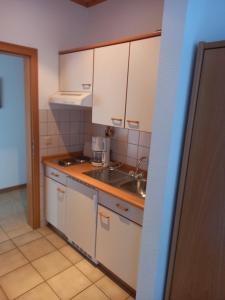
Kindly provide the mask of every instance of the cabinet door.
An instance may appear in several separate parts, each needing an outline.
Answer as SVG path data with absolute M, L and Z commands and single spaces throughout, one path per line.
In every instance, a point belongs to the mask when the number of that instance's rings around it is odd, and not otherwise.
M 66 190 L 65 186 L 47 177 L 46 178 L 45 182 L 46 198 L 45 196 L 46 204 L 46 219 L 47 221 L 58 229 L 65 234 L 66 234 L 66 228 L 65 224 L 66 218 L 65 214 L 66 212 Z
M 66 54 L 60 55 L 60 91 L 83 91 L 92 92 L 93 70 L 93 50 L 88 50 Z
M 97 239 L 96 246 L 96 256 L 97 260 L 110 270 L 116 275 L 133 288 L 136 289 L 136 285 L 138 269 L 139 254 L 141 234 L 141 227 L 135 223 L 99 205 L 98 208 Z
M 57 225 L 57 229 L 61 230 L 60 231 L 66 235 L 67 235 L 66 228 L 66 204 L 67 199 L 66 194 L 66 187 L 60 184 L 58 184 L 57 189 L 57 199 L 58 213 L 57 218 L 58 216 Z
M 71 180 L 69 189 L 68 187 L 67 202 L 67 235 L 69 239 L 75 243 L 86 252 L 89 256 L 95 257 L 95 245 L 96 229 L 97 207 L 97 199 L 96 192 L 92 189 L 88 187 L 73 180 Z
M 45 201 L 46 208 L 45 206 L 46 212 L 46 220 L 51 224 L 56 227 L 58 226 L 58 205 L 57 201 L 58 197 L 57 187 L 58 183 L 53 180 L 47 177 L 45 179 Z
M 129 68 L 128 85 L 125 128 L 136 129 L 149 132 L 152 130 L 152 120 L 155 97 L 156 92 L 157 76 L 158 65 L 159 59 L 160 41 L 160 37 L 156 37 L 152 38 L 131 42 Z
M 123 43 L 125 44 L 114 45 L 106 47 L 95 49 L 94 78 L 93 99 L 92 122 L 94 123 L 119 127 L 124 127 L 125 104 L 126 100 L 127 78 L 128 67 L 129 49 L 129 43 Z

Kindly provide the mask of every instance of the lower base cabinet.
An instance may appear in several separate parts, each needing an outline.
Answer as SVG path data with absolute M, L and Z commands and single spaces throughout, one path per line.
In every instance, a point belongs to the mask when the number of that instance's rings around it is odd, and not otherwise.
M 67 220 L 67 230 L 66 234 L 69 240 L 73 242 L 78 246 L 89 256 L 93 259 L 95 259 L 95 249 L 96 229 L 97 207 L 97 192 L 96 190 L 78 182 L 72 179 L 68 179 L 67 196 L 67 214 L 66 212 Z
M 97 230 L 96 253 L 96 257 L 98 261 L 120 278 L 130 286 L 134 289 L 136 289 L 137 276 L 138 272 L 138 265 L 139 255 L 141 236 L 142 227 L 126 218 L 98 204 L 98 217 Z
M 46 220 L 59 230 L 85 254 L 96 263 L 99 262 L 131 287 L 136 290 L 140 244 L 141 238 L 143 215 L 143 210 L 139 209 L 134 206 L 106 193 L 97 190 L 63 174 L 52 168 L 46 168 L 45 187 Z
M 46 216 L 46 221 L 55 227 L 59 230 L 64 233 L 66 232 L 66 187 L 62 184 L 50 178 L 46 177 L 45 178 L 45 186 L 46 200 L 45 204 Z

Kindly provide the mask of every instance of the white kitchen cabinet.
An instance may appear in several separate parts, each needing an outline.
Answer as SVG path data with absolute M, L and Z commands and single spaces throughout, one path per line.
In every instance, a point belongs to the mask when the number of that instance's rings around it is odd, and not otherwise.
M 68 180 L 67 203 L 67 236 L 69 240 L 73 242 L 87 254 L 93 258 L 95 258 L 95 245 L 96 233 L 97 211 L 97 192 L 96 190 L 76 181 L 77 180 L 70 179 Z
M 92 123 L 94 123 L 119 127 L 124 127 L 124 121 L 126 97 L 128 64 L 129 56 L 129 43 L 124 43 L 95 49 L 94 60 L 94 75 L 93 98 Z
M 112 211 L 98 204 L 98 215 L 96 249 L 96 257 L 98 261 L 129 285 L 133 288 L 136 289 L 137 276 L 138 272 L 138 266 L 140 247 L 142 227 L 119 214 Z
M 45 186 L 46 198 L 45 196 L 46 202 L 46 220 L 51 224 L 62 232 L 65 233 L 66 229 L 66 187 L 62 184 L 50 178 L 46 177 L 45 178 Z
M 89 50 L 82 51 L 65 54 L 61 54 L 59 58 L 60 70 L 59 75 L 60 73 L 60 91 L 77 91 L 92 92 L 93 74 L 93 54 L 94 50 L 93 49 Z
M 125 127 L 127 128 L 150 132 L 152 131 L 152 121 L 154 104 L 155 100 L 157 81 L 158 67 L 159 59 L 160 41 L 160 37 L 156 37 L 132 42 L 131 41 L 130 52 L 129 71 L 128 80 L 127 101 L 126 110 L 126 116 Z

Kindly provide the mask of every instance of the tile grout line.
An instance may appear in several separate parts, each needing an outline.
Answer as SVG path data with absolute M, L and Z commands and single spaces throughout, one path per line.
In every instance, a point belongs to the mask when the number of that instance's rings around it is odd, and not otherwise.
M 40 231 L 31 229 L 30 231 L 17 235 L 19 236 L 12 237 L 8 236 L 7 231 L 0 226 L 3 232 L 8 238 L 8 240 L 2 242 L 1 244 L 8 241 L 11 242 L 14 248 L 6 251 L 1 254 L 0 255 L 11 252 L 17 250 L 27 262 L 23 265 L 8 272 L 0 277 L 1 278 L 9 274 L 14 272 L 23 267 L 30 265 L 33 270 L 36 271 L 42 280 L 42 282 L 37 284 L 33 287 L 15 298 L 16 299 L 29 292 L 44 283 L 50 288 L 57 297 L 59 297 L 52 287 L 48 283 L 49 280 L 62 273 L 69 269 L 69 268 L 74 267 L 88 280 L 90 284 L 85 288 L 75 295 L 73 295 L 71 299 L 78 296 L 80 294 L 91 287 L 94 286 L 99 290 L 105 295 L 108 300 L 110 297 L 104 293 L 102 289 L 95 284 L 107 275 L 103 273 L 101 277 L 97 281 L 93 281 L 81 270 L 77 266 L 82 260 L 86 261 L 90 263 L 88 259 L 81 254 L 82 259 L 75 263 L 63 254 L 60 250 L 64 247 L 69 246 L 74 251 L 80 254 L 78 250 L 74 249 L 68 242 L 67 240 L 63 239 L 60 235 L 53 231 L 48 234 L 41 233 Z M 57 252 L 61 254 L 71 265 L 60 271 L 55 274 L 47 279 L 44 278 L 42 274 L 37 270 L 33 264 L 33 262 L 46 256 L 52 254 L 50 253 Z M 20 248 L 33 242 L 40 240 L 40 239 L 44 239 L 47 241 L 53 246 L 54 250 L 43 255 L 33 260 L 28 259 L 25 255 Z M 17 245 L 14 240 L 15 239 L 27 235 L 32 232 L 38 232 L 41 236 L 33 240 L 29 241 L 22 245 Z M 58 248 L 54 245 L 54 243 L 48 240 L 47 236 L 53 234 L 66 241 L 65 245 Z M 92 266 L 99 270 L 98 266 Z M 6 294 L 3 288 L 1 287 L 5 295 Z M 7 218 L 4 219 L 7 220 Z

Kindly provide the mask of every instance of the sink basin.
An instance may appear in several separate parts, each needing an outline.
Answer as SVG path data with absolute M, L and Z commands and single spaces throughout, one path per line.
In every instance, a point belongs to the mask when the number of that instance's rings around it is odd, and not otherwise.
M 132 193 L 133 193 L 144 198 L 146 197 L 146 190 L 147 180 L 145 179 L 135 179 L 133 180 L 120 185 L 120 188 Z
M 142 178 L 140 179 L 135 179 L 132 177 L 127 173 L 120 170 L 111 170 L 108 168 L 103 168 L 101 169 L 84 172 L 84 174 L 102 182 L 109 184 L 115 187 L 119 188 L 136 195 L 140 197 L 145 198 L 146 194 L 146 186 L 147 180 Z

